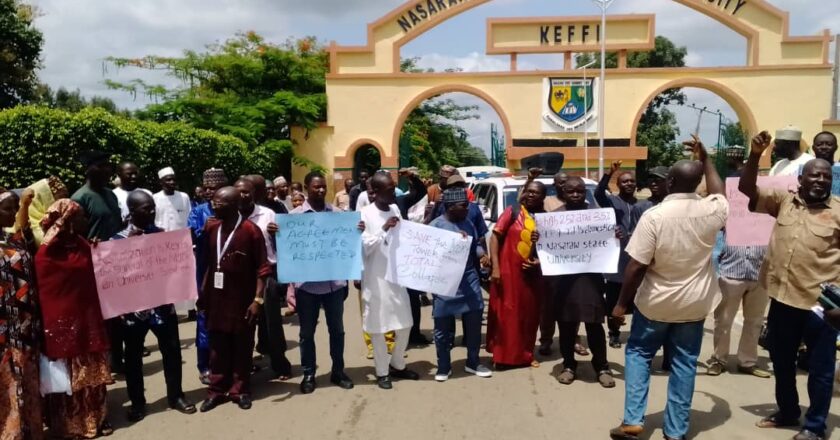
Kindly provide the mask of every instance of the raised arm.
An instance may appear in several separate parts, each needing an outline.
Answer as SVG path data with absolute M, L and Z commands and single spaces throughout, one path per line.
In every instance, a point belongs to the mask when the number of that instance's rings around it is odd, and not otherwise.
M 416 172 L 404 169 L 399 171 L 401 175 L 408 178 L 411 186 L 409 192 L 405 195 L 397 199 L 398 206 L 403 214 L 427 195 L 428 190 L 422 180 Z
M 749 205 L 751 210 L 755 208 L 758 198 L 757 180 L 759 168 L 759 162 L 762 155 L 771 143 L 772 139 L 767 131 L 763 131 L 752 139 L 750 155 L 742 173 L 739 184 L 739 190 L 750 199 Z
M 613 176 L 620 169 L 622 162 L 620 161 L 616 161 L 612 163 L 610 170 L 606 171 L 600 180 L 594 194 L 595 199 L 601 208 L 614 207 L 608 195 L 609 183 Z
M 691 148 L 694 154 L 702 164 L 706 181 L 707 190 L 709 194 L 716 194 L 726 196 L 724 183 L 717 171 L 714 162 L 710 160 L 707 152 L 701 141 L 696 135 L 692 134 L 692 139 L 683 143 L 684 145 Z

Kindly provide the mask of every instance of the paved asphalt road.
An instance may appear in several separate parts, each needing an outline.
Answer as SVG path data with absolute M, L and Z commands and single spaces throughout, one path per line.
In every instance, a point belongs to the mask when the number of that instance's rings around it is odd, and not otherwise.
M 396 382 L 393 391 L 378 390 L 373 377 L 373 361 L 366 359 L 362 338 L 357 295 L 352 293 L 346 303 L 346 370 L 357 386 L 349 392 L 328 384 L 330 364 L 327 337 L 323 316 L 317 332 L 319 388 L 311 396 L 298 393 L 300 379 L 297 319 L 289 318 L 285 327 L 295 377 L 287 382 L 271 381 L 265 368 L 253 376 L 254 407 L 247 412 L 227 403 L 208 413 L 186 416 L 167 408 L 161 359 L 152 334 L 146 342 L 153 353 L 144 363 L 149 416 L 141 422 L 130 426 L 124 417 L 127 399 L 124 381 L 109 388 L 110 421 L 117 429 L 113 439 L 161 439 L 410 439 L 607 439 L 607 431 L 621 421 L 624 397 L 623 350 L 609 349 L 608 355 L 616 374 L 617 388 L 601 389 L 588 362 L 579 365 L 579 381 L 566 387 L 555 380 L 561 366 L 557 355 L 545 359 L 540 367 L 498 372 L 488 380 L 464 374 L 465 349 L 459 347 L 453 350 L 454 375 L 447 383 L 433 381 L 436 355 L 434 345 L 409 350 L 408 365 L 423 376 L 418 382 Z M 796 432 L 789 430 L 770 431 L 756 429 L 753 423 L 774 410 L 773 380 L 729 373 L 716 377 L 701 375 L 697 378 L 689 439 L 790 439 Z M 197 405 L 206 395 L 195 370 L 194 322 L 180 325 L 184 362 L 184 390 Z M 661 439 L 667 375 L 656 374 L 652 381 L 645 438 Z M 836 397 L 829 418 L 829 439 L 840 439 L 840 398 Z M 712 345 L 711 319 L 708 320 L 700 359 L 704 361 L 710 357 Z M 431 308 L 423 308 L 423 331 L 431 336 Z M 800 396 L 807 405 L 806 377 L 799 377 Z M 733 347 L 741 334 L 737 327 L 733 332 Z M 761 364 L 766 366 L 768 353 L 761 351 Z M 482 351 L 482 360 L 490 365 L 489 355 Z M 267 359 L 257 363 L 267 367 Z

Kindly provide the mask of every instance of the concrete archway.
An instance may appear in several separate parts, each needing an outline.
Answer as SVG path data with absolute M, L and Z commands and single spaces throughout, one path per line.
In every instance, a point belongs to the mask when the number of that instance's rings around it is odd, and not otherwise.
M 699 78 L 681 78 L 664 84 L 651 93 L 642 103 L 637 112 L 631 130 L 631 145 L 638 146 L 638 129 L 642 115 L 653 100 L 662 93 L 668 90 L 678 88 L 698 88 L 706 90 L 716 94 L 726 101 L 732 108 L 735 112 L 742 126 L 749 136 L 759 133 L 755 117 L 747 104 L 742 97 L 723 84 L 710 80 Z
M 392 151 L 394 155 L 388 158 L 396 161 L 392 166 L 389 161 L 389 166 L 398 167 L 400 136 L 404 125 L 410 113 L 426 100 L 447 93 L 464 93 L 477 97 L 489 105 L 497 114 L 502 122 L 505 138 L 505 149 L 509 150 L 512 142 L 510 124 L 508 119 L 501 105 L 491 96 L 481 89 L 464 84 L 448 84 L 430 88 L 415 96 L 405 107 L 397 119 L 392 138 Z M 383 157 L 383 166 L 386 160 Z

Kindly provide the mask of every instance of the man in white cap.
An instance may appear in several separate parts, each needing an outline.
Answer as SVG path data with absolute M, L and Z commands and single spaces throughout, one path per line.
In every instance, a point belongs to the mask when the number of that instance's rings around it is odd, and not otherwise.
M 280 176 L 275 178 L 273 182 L 275 189 L 275 201 L 285 204 L 288 213 L 293 209 L 291 199 L 289 192 L 289 185 L 287 181 L 284 176 Z
M 189 196 L 182 192 L 176 190 L 177 186 L 174 170 L 170 167 L 166 167 L 158 172 L 160 183 L 162 190 L 154 194 L 154 199 L 157 211 L 155 222 L 156 226 L 166 231 L 172 231 L 188 227 L 188 220 L 191 207 Z
M 806 163 L 815 157 L 801 151 L 801 143 L 802 131 L 794 126 L 790 125 L 782 129 L 777 131 L 776 136 L 774 150 L 773 150 L 779 159 L 773 166 L 770 171 L 770 176 L 794 176 L 800 174 L 800 170 Z

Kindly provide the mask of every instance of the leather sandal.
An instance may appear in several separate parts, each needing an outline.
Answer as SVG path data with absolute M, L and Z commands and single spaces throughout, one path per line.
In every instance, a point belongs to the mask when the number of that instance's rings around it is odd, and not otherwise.
M 611 371 L 607 370 L 603 370 L 598 373 L 598 380 L 600 384 L 603 388 L 614 388 L 616 384 Z
M 557 378 L 558 382 L 565 385 L 569 385 L 573 383 L 576 379 L 576 375 L 575 371 L 569 368 L 565 368 L 560 374 Z

